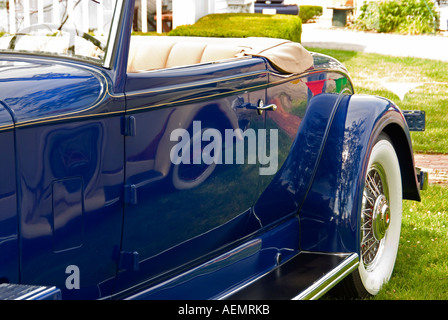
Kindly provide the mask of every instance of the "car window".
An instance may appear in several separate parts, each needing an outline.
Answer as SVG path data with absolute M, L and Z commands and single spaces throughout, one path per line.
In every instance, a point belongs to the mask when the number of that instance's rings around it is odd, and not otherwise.
M 29 53 L 37 53 L 49 55 L 66 56 L 95 61 L 100 63 L 104 61 L 116 5 L 122 1 L 114 0 L 104 0 L 100 1 L 94 0 L 23 0 L 19 1 L 0 1 L 0 52 Z

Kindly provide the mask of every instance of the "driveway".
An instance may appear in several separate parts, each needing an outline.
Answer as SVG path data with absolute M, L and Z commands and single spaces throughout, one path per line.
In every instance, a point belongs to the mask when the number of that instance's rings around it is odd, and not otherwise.
M 383 34 L 368 32 L 351 31 L 346 28 L 336 28 L 331 26 L 331 21 L 326 20 L 316 23 L 308 23 L 302 25 L 302 44 L 306 47 L 317 47 L 331 49 L 335 49 L 384 54 L 388 55 L 416 57 L 448 61 L 448 36 L 440 35 L 407 35 Z

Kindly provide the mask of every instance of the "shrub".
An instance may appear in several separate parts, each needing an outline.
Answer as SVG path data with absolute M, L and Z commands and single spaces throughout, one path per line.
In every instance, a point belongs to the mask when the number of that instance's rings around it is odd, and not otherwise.
M 395 1 L 388 0 L 382 1 L 365 3 L 361 8 L 361 14 L 355 22 L 354 27 L 363 30 L 374 30 L 378 32 L 394 32 L 404 34 L 416 34 L 431 33 L 436 31 L 439 18 L 439 16 L 434 7 L 434 3 L 428 0 L 401 0 Z
M 301 39 L 301 20 L 298 16 L 288 15 L 270 15 L 246 13 L 226 13 L 224 14 L 213 14 L 205 16 L 200 19 L 193 25 L 178 26 L 167 35 L 172 36 L 188 36 L 211 37 L 241 38 L 250 37 L 266 37 L 288 39 L 299 43 Z
M 303 23 L 305 23 L 318 17 L 322 15 L 323 13 L 323 8 L 320 6 L 306 5 L 302 5 L 298 7 L 300 8 L 299 12 L 299 16 L 301 19 Z

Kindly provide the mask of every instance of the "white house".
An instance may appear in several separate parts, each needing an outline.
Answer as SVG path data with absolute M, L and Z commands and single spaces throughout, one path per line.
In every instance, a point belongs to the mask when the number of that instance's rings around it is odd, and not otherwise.
M 64 3 L 58 0 L 0 0 L 0 32 L 6 32 L 15 33 L 19 30 L 35 24 L 50 23 L 60 23 L 65 10 L 71 17 L 70 11 L 78 11 L 82 13 L 77 15 L 77 21 L 73 21 L 79 29 L 85 31 L 94 30 L 100 34 L 108 28 L 107 22 L 112 15 L 114 10 L 112 0 L 103 0 L 99 2 L 83 1 L 77 7 L 76 0 L 67 0 Z
M 180 25 L 194 24 L 198 19 L 208 14 L 216 13 L 237 12 L 254 12 L 254 4 L 255 0 L 145 0 L 137 0 L 136 3 L 139 13 L 143 17 L 138 19 L 143 22 L 141 26 L 142 31 L 147 31 L 150 26 L 145 25 L 145 14 L 150 24 L 156 25 L 156 30 L 160 32 L 163 30 L 162 23 L 169 19 L 170 27 L 175 28 Z M 162 21 L 157 21 L 154 17 L 159 16 L 157 13 L 163 12 L 166 20 Z
M 180 25 L 189 24 L 194 24 L 200 17 L 213 13 L 238 12 L 254 12 L 254 0 L 136 0 L 136 10 L 134 20 L 134 25 L 137 29 L 145 32 L 151 30 L 155 30 L 162 32 L 164 24 L 168 24 L 170 28 L 174 28 Z M 22 28 L 33 24 L 47 22 L 55 22 L 60 21 L 61 9 L 65 5 L 58 0 L 0 0 L 0 31 L 13 33 Z M 73 10 L 83 10 L 82 18 L 87 21 L 77 21 L 76 24 L 82 27 L 83 31 L 96 30 L 101 31 L 108 26 L 103 25 L 104 16 L 112 13 L 113 0 L 104 0 L 96 2 L 82 1 L 80 5 L 76 6 L 78 0 L 67 0 L 67 8 L 77 8 Z M 89 21 L 87 12 L 93 11 L 96 13 L 90 17 L 98 17 L 93 21 Z M 19 20 L 13 20 L 16 12 L 18 13 Z M 162 16 L 163 19 L 156 19 L 157 16 Z
M 155 30 L 161 32 L 182 25 L 193 24 L 200 18 L 208 14 L 232 12 L 254 12 L 254 0 L 136 0 L 136 10 L 134 20 L 134 30 L 145 31 Z M 46 22 L 59 22 L 61 11 L 61 2 L 57 0 L 0 0 L 0 32 L 14 32 L 31 24 Z M 104 0 L 96 2 L 83 1 L 81 6 L 77 6 L 76 10 L 89 11 L 97 13 L 91 16 L 92 21 L 77 21 L 77 25 L 82 27 L 83 31 L 95 30 L 101 34 L 108 26 L 104 25 L 105 17 L 111 15 L 113 11 L 113 0 Z M 332 11 L 328 7 L 350 5 L 358 9 L 363 4 L 364 0 L 284 0 L 284 4 L 311 5 L 321 5 L 324 9 L 324 13 L 321 19 L 331 19 Z M 443 31 L 448 29 L 448 0 L 436 0 L 441 17 L 441 22 L 440 26 Z M 7 8 L 12 13 L 16 10 L 19 14 L 19 20 L 13 21 L 14 14 L 9 14 Z M 68 4 L 74 4 L 78 0 L 67 0 Z M 87 14 L 81 16 L 86 20 Z M 163 19 L 156 19 L 157 15 Z

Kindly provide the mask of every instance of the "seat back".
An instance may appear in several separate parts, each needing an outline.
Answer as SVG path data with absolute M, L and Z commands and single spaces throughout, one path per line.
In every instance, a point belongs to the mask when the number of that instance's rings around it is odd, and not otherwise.
M 131 41 L 128 64 L 128 72 L 134 72 L 183 66 L 216 61 L 227 59 L 234 58 L 243 52 L 244 47 L 234 45 L 215 43 L 212 41 L 208 42 L 204 37 L 204 41 L 188 41 L 188 38 L 181 40 L 179 38 L 167 37 L 157 37 L 133 36 Z

